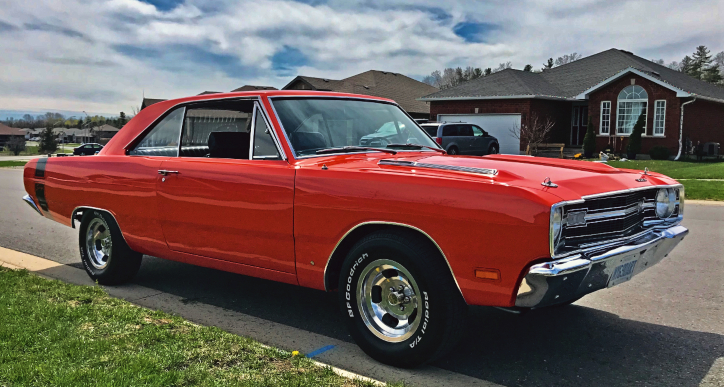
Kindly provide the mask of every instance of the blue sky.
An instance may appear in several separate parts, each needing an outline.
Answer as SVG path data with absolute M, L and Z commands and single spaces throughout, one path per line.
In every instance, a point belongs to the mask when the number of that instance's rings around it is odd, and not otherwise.
M 2 3 L 0 14 L 0 110 L 54 110 L 128 113 L 139 106 L 141 97 L 173 98 L 196 94 L 205 90 L 228 91 L 246 84 L 282 87 L 298 74 L 335 79 L 347 77 L 371 69 L 396 72 L 420 79 L 434 70 L 450 66 L 494 67 L 509 60 L 519 70 L 529 63 L 538 69 L 547 58 L 577 52 L 586 56 L 614 47 L 625 49 L 650 59 L 679 60 L 703 43 L 715 53 L 724 50 L 724 25 L 720 19 L 724 6 L 718 0 L 659 0 L 654 7 L 649 0 L 612 1 L 596 0 L 522 0 L 518 1 L 348 0 L 214 0 L 26 0 Z

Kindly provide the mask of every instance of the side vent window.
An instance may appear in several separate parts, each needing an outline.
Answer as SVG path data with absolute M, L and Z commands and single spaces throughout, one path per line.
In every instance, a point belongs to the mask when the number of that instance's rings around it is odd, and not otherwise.
M 261 111 L 257 108 L 256 110 L 254 134 L 254 147 L 253 158 L 276 159 L 280 157 L 276 146 L 272 137 L 271 130 L 268 126 Z

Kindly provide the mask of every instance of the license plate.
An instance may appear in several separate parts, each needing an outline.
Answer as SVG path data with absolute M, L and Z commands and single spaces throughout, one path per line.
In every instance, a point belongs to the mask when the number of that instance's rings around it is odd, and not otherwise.
M 635 268 L 638 261 L 637 255 L 631 255 L 620 259 L 617 266 L 613 270 L 613 272 L 609 280 L 608 286 L 609 288 L 630 280 L 634 273 Z

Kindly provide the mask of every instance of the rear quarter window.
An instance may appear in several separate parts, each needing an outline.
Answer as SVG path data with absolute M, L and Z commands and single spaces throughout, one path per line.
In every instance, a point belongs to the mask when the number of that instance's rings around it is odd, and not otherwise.
M 444 127 L 443 128 L 443 136 L 457 136 L 458 134 L 458 126 L 456 125 L 448 125 Z

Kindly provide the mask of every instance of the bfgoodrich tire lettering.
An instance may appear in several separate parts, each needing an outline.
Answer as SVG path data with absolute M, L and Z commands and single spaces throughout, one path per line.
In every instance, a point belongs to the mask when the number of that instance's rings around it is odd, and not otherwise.
M 372 234 L 362 239 L 351 249 L 342 268 L 339 287 L 340 305 L 351 334 L 359 346 L 370 356 L 381 362 L 400 367 L 414 367 L 442 356 L 453 347 L 461 335 L 467 308 L 458 291 L 443 259 L 430 241 L 414 232 L 403 230 L 392 230 Z
M 81 258 L 85 269 L 89 276 L 100 284 L 107 285 L 114 285 L 126 282 L 134 276 L 140 267 L 142 255 L 130 249 L 123 238 L 120 229 L 112 216 L 105 212 L 96 210 L 86 210 L 83 215 L 79 229 L 79 246 Z

